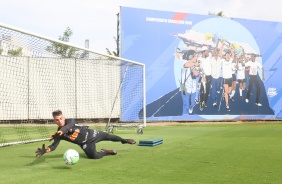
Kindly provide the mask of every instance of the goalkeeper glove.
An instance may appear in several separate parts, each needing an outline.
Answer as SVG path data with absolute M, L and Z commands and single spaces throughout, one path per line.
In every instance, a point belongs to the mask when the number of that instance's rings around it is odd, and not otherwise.
M 56 134 L 57 133 L 53 134 L 50 136 L 49 142 L 53 140 L 55 138 Z
M 53 139 L 62 135 L 64 133 L 61 131 L 57 131 L 56 133 L 50 136 L 49 142 L 53 140 Z
M 56 132 L 56 135 L 62 136 L 63 134 L 64 133 L 60 130 Z
M 44 145 L 43 143 L 42 148 L 38 148 L 35 152 L 36 153 L 36 157 L 39 158 L 48 151 L 47 150 L 46 148 L 45 150 L 45 143 Z

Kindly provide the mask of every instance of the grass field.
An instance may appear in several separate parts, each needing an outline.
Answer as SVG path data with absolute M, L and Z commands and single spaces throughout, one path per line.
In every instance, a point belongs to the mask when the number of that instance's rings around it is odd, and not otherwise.
M 281 156 L 282 148 L 282 124 L 277 122 L 276 123 L 226 124 L 185 124 L 162 126 L 147 126 L 144 130 L 144 134 L 140 135 L 135 132 L 125 132 L 119 131 L 114 133 L 125 138 L 133 138 L 137 140 L 163 138 L 164 140 L 163 144 L 153 147 L 146 147 L 135 145 L 124 145 L 119 143 L 107 142 L 101 142 L 97 144 L 98 149 L 102 148 L 115 149 L 119 153 L 115 156 L 108 156 L 98 160 L 93 160 L 87 159 L 83 152 L 78 146 L 62 141 L 56 151 L 44 155 L 40 159 L 36 159 L 34 153 L 37 147 L 41 147 L 42 143 L 49 145 L 49 142 L 39 142 L 30 144 L 0 148 L 0 167 L 1 171 L 0 178 L 0 183 L 42 184 L 59 183 L 93 183 L 130 184 L 137 183 L 142 184 L 189 183 L 202 184 L 200 183 L 231 184 L 236 183 L 240 184 L 281 183 L 282 160 Z M 63 152 L 69 148 L 75 148 L 80 154 L 80 161 L 72 167 L 63 163 Z

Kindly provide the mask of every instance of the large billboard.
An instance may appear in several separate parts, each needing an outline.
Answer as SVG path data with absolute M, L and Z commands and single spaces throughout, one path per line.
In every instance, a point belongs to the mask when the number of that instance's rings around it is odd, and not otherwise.
M 213 120 L 256 119 L 282 119 L 281 111 L 282 107 L 281 91 L 282 87 L 281 79 L 282 75 L 282 23 L 266 21 L 219 17 L 215 16 L 163 11 L 121 7 L 120 17 L 121 21 L 121 57 L 144 63 L 146 67 L 146 115 L 148 121 L 180 121 Z

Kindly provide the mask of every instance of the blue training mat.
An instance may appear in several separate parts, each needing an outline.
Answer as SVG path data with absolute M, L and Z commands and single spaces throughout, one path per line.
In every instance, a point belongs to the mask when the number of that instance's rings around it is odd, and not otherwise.
M 160 139 L 148 140 L 140 140 L 139 142 L 139 146 L 155 146 L 163 143 L 163 139 L 161 137 Z

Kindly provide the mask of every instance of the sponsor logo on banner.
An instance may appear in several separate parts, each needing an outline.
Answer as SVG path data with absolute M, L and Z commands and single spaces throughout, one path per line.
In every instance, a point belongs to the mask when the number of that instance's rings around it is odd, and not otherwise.
M 267 95 L 270 97 L 273 97 L 277 95 L 277 93 L 276 88 L 271 88 L 273 87 L 269 88 L 268 89 Z

